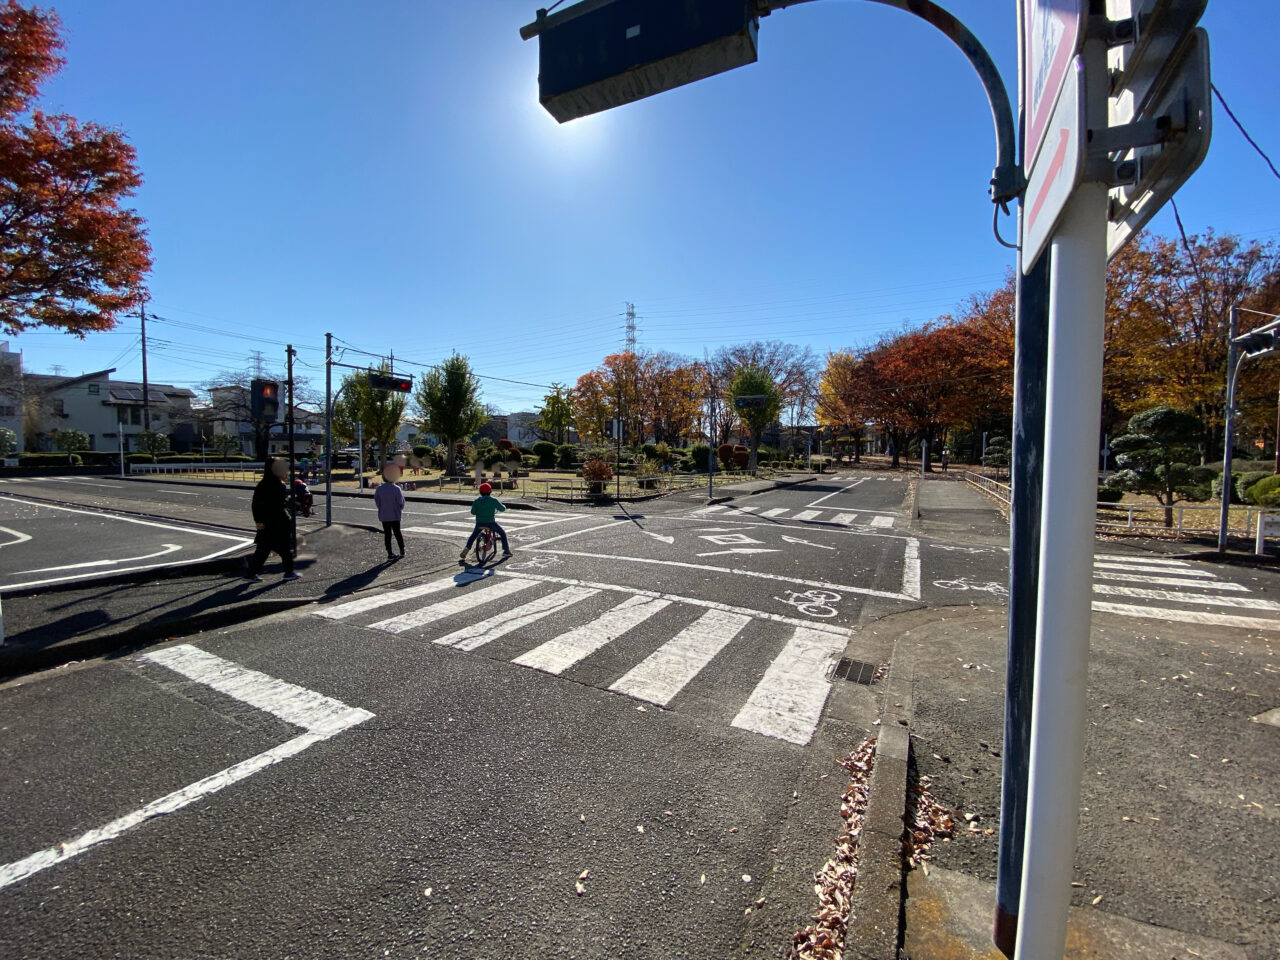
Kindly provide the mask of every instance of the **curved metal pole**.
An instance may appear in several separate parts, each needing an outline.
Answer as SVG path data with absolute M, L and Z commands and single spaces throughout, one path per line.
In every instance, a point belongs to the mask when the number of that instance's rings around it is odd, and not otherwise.
M 908 12 L 930 23 L 955 43 L 973 66 L 986 92 L 992 114 L 997 143 L 997 160 L 991 183 L 991 195 L 994 203 L 1002 206 L 1021 196 L 1026 183 L 1017 161 L 1017 142 L 1015 122 L 1007 91 L 993 60 L 973 33 L 960 20 L 931 0 L 869 0 Z M 767 15 L 773 11 L 813 0 L 759 0 L 761 15 Z

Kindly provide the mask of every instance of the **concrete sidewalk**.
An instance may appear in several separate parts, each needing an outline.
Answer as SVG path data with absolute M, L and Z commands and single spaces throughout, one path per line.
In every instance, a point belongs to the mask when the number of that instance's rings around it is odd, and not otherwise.
M 974 544 L 1009 546 L 1009 528 L 1007 510 L 972 484 L 960 480 L 926 478 L 918 482 L 912 527 L 923 535 Z
M 1280 730 L 1262 715 L 1280 705 L 1280 669 L 1275 638 L 1235 628 L 1178 625 L 1095 613 L 1078 847 L 1067 958 L 1152 960 L 1195 956 L 1242 960 L 1271 960 L 1280 955 L 1280 835 Z M 998 845 L 1006 614 L 1002 608 L 953 607 L 907 613 L 876 622 L 880 637 L 895 633 L 894 672 L 910 667 L 914 713 L 909 721 L 914 769 L 932 779 L 931 793 L 955 815 L 957 836 L 933 846 L 930 868 L 905 875 L 903 955 L 913 960 L 999 957 L 990 942 Z
M 818 480 L 819 475 L 811 473 L 789 474 L 781 478 L 753 480 L 716 487 L 714 497 L 707 500 L 708 504 L 716 504 L 730 501 L 779 489 L 783 489 Z
M 111 577 L 5 593 L 3 606 L 5 642 L 0 648 L 0 678 L 159 642 L 173 635 L 223 627 L 296 606 L 323 601 L 376 585 L 381 587 L 410 578 L 457 567 L 457 544 L 435 539 L 413 538 L 405 560 L 387 561 L 381 533 L 350 525 L 338 525 L 300 533 L 296 568 L 302 580 L 282 582 L 279 558 L 272 554 L 258 584 L 242 579 L 245 557 L 251 550 L 184 568 L 119 574 Z

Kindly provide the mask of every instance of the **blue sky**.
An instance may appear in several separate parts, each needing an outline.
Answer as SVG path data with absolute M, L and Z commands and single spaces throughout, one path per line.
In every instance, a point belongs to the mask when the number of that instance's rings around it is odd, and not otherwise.
M 992 239 L 986 185 L 995 157 L 990 114 L 977 79 L 959 53 L 931 27 L 900 11 L 859 0 L 829 0 L 782 11 L 761 21 L 759 63 L 616 110 L 559 127 L 537 103 L 537 45 L 517 36 L 537 4 L 504 0 L 391 0 L 369 5 L 313 0 L 112 0 L 55 3 L 65 25 L 68 65 L 46 88 L 44 106 L 122 128 L 136 146 L 146 183 L 136 197 L 155 251 L 151 312 L 187 325 L 151 324 L 150 375 L 157 381 L 194 385 L 225 369 L 246 369 L 253 349 L 278 367 L 286 340 L 300 346 L 301 371 L 321 384 L 323 332 L 363 350 L 431 364 L 459 350 L 482 376 L 542 384 L 572 381 L 621 345 L 624 302 L 636 303 L 640 346 L 698 356 L 728 342 L 759 338 L 787 339 L 824 352 L 948 313 L 969 294 L 999 285 L 1013 258 Z M 1217 86 L 1263 148 L 1280 160 L 1280 108 L 1271 71 L 1280 16 L 1275 0 L 1213 0 L 1206 15 Z M 1263 239 L 1280 238 L 1280 184 L 1219 110 L 1210 155 L 1177 198 L 1188 230 L 1215 229 Z M 13 338 L 31 371 L 77 373 L 115 365 L 121 378 L 140 378 L 136 320 L 83 341 L 44 332 Z M 945 4 L 985 42 L 1016 97 L 1015 0 L 949 0 Z M 542 389 L 486 378 L 484 399 L 505 411 L 533 408 Z M 1167 210 L 1151 229 L 1174 232 Z

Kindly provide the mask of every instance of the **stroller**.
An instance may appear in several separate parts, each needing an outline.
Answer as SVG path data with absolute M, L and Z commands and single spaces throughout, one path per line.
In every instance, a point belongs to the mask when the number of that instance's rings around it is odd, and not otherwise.
M 301 478 L 296 478 L 293 482 L 293 493 L 297 511 L 304 517 L 312 517 L 314 498 L 307 485 Z

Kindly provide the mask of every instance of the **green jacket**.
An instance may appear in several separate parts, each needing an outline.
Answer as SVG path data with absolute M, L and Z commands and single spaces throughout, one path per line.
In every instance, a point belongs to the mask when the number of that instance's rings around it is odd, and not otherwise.
M 495 522 L 496 513 L 507 510 L 501 501 L 489 495 L 482 495 L 472 502 L 470 513 L 475 516 L 478 524 Z

